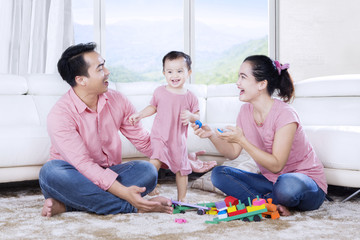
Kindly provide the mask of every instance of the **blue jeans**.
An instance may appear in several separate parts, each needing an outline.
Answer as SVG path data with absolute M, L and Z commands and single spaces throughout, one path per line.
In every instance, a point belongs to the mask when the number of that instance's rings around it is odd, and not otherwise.
M 280 204 L 286 207 L 296 209 L 302 211 L 314 210 L 319 208 L 324 201 L 326 196 L 323 190 L 319 188 L 315 181 L 306 175 L 301 173 L 288 173 L 280 175 L 274 185 L 262 175 L 245 171 L 231 167 L 223 166 L 219 166 L 213 169 L 211 178 L 213 185 L 228 195 L 236 198 L 247 204 L 249 196 L 252 199 L 258 196 L 261 198 L 272 198 L 274 204 Z
M 133 207 L 130 203 L 100 188 L 79 172 L 70 164 L 62 160 L 51 160 L 44 164 L 39 173 L 39 180 L 40 186 L 45 198 L 53 198 L 65 204 L 67 211 L 85 211 L 100 214 L 112 214 L 137 212 L 137 209 Z M 135 185 L 141 187 L 146 187 L 146 191 L 141 195 L 144 196 L 150 192 L 156 187 L 157 181 L 157 172 L 155 167 L 150 163 L 146 161 L 132 161 L 109 167 L 118 174 L 117 181 L 126 186 L 130 186 Z

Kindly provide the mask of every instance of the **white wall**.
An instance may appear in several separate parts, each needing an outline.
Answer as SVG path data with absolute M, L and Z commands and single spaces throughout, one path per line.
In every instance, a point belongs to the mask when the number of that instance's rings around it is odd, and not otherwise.
M 289 70 L 296 82 L 307 78 L 327 75 L 342 74 L 360 73 L 360 0 L 279 0 L 279 58 L 282 63 L 288 62 L 291 66 Z

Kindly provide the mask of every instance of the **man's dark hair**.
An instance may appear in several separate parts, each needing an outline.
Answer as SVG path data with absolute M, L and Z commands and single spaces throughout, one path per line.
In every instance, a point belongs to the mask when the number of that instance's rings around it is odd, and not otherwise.
M 178 51 L 171 51 L 164 56 L 162 61 L 163 65 L 163 70 L 164 72 L 165 61 L 168 60 L 174 60 L 180 58 L 184 58 L 186 62 L 188 70 L 190 71 L 191 70 L 191 66 L 192 62 L 190 56 L 182 52 Z
M 85 53 L 94 51 L 96 47 L 96 43 L 91 42 L 89 43 L 82 43 L 68 47 L 63 53 L 60 58 L 57 65 L 58 71 L 63 79 L 72 87 L 76 86 L 75 76 L 84 76 L 88 77 L 88 70 L 89 66 L 85 61 L 83 55 Z

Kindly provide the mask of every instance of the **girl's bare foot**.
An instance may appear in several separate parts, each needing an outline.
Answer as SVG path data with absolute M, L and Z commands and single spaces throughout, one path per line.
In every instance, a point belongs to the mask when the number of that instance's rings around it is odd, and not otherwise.
M 42 210 L 41 215 L 47 217 L 51 217 L 64 212 L 66 211 L 66 209 L 65 205 L 61 202 L 52 198 L 49 198 L 45 200 L 44 205 Z
M 170 199 L 160 196 L 159 196 L 148 200 L 151 201 L 152 201 L 160 203 L 160 204 L 156 206 L 152 209 L 147 211 L 142 210 L 138 210 L 138 213 L 158 212 L 167 213 L 171 214 L 173 212 L 172 203 Z
M 277 205 L 277 209 L 280 215 L 283 216 L 290 216 L 291 214 L 291 213 L 288 208 L 279 204 Z

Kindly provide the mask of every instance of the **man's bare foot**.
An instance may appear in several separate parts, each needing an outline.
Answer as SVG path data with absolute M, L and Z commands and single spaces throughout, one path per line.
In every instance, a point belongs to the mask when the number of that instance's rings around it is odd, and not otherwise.
M 161 186 L 158 184 L 157 185 L 153 191 L 148 194 L 150 196 L 155 196 L 160 194 L 160 192 L 158 188 Z
M 66 211 L 66 209 L 65 205 L 61 202 L 52 198 L 49 198 L 45 200 L 44 205 L 42 210 L 41 215 L 47 217 L 51 217 L 64 212 Z
M 160 204 L 156 206 L 152 209 L 147 211 L 142 210 L 138 210 L 138 213 L 143 213 L 156 212 L 167 213 L 171 214 L 173 212 L 172 203 L 170 199 L 161 196 L 157 196 L 159 197 L 155 197 L 148 200 L 151 201 L 152 201 L 160 203 Z
M 280 215 L 283 216 L 290 216 L 291 214 L 291 213 L 288 208 L 279 204 L 277 205 L 277 209 Z

